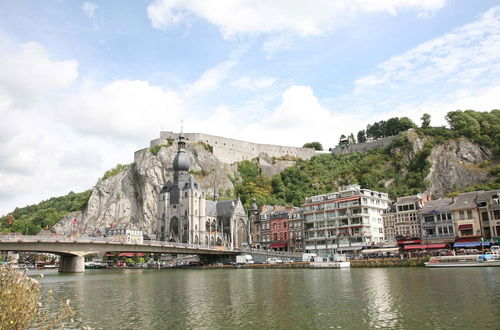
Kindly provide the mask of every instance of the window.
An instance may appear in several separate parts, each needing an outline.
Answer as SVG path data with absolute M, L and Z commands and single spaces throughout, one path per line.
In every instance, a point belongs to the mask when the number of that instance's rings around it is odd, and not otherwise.
M 278 234 L 276 233 L 274 233 L 274 239 L 275 241 L 278 240 Z
M 470 210 L 468 210 L 467 213 L 467 218 L 469 219 L 473 219 L 472 211 Z
M 464 211 L 460 211 L 459 214 L 460 220 L 465 220 L 465 215 Z

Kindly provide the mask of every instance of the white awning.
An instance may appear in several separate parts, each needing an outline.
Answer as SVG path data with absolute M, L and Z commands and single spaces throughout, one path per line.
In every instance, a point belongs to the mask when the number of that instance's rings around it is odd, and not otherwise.
M 361 253 L 366 254 L 374 253 L 385 252 L 397 252 L 399 251 L 399 247 L 395 247 L 391 248 L 386 248 L 374 249 L 370 249 L 362 250 Z

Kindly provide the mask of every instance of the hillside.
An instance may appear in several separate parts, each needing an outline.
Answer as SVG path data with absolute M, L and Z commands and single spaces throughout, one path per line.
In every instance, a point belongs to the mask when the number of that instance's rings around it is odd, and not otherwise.
M 323 154 L 310 159 L 293 161 L 280 173 L 271 177 L 262 165 L 276 160 L 271 159 L 244 161 L 231 166 L 222 163 L 202 145 L 196 143 L 188 145 L 188 152 L 192 165 L 190 173 L 195 176 L 210 197 L 216 188 L 220 198 L 232 198 L 239 196 L 247 207 L 255 197 L 258 204 L 289 204 L 300 206 L 306 197 L 336 190 L 345 185 L 357 183 L 366 188 L 387 192 L 394 198 L 426 191 L 434 197 L 441 197 L 451 193 L 482 189 L 500 189 L 500 111 L 480 112 L 468 110 L 449 112 L 447 118 L 450 128 L 430 127 L 413 129 L 400 133 L 389 145 L 364 152 L 337 155 Z M 108 226 L 115 222 L 130 221 L 146 232 L 151 233 L 155 230 L 156 200 L 161 185 L 172 176 L 171 164 L 176 150 L 172 143 L 136 152 L 134 163 L 126 166 L 120 165 L 106 173 L 91 191 L 54 198 L 39 204 L 17 209 L 12 213 L 13 219 L 11 224 L 8 216 L 0 217 L 0 230 L 34 234 L 43 228 L 50 227 L 62 218 L 53 228 L 56 232 L 66 233 L 74 231 L 92 233 L 96 228 Z

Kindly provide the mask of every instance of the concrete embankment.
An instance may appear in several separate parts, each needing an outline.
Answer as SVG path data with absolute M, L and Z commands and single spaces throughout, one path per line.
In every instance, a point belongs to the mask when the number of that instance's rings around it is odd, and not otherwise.
M 428 261 L 429 258 L 419 258 L 401 259 L 388 258 L 384 259 L 371 259 L 351 260 L 351 268 L 362 268 L 383 267 L 413 267 L 424 266 L 424 263 Z

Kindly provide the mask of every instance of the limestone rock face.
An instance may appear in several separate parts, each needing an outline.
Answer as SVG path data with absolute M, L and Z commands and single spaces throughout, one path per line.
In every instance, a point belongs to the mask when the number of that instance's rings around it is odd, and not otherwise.
M 488 182 L 489 181 L 488 170 L 480 167 L 479 164 L 492 158 L 492 152 L 488 149 L 461 137 L 460 139 L 449 141 L 444 144 L 435 146 L 431 152 L 430 159 L 432 166 L 427 179 L 430 183 L 428 191 L 433 197 L 441 197 L 452 191 L 459 190 L 466 187 Z
M 154 234 L 156 227 L 157 199 L 161 188 L 169 179 L 173 181 L 173 172 L 172 165 L 177 149 L 174 145 L 161 147 L 156 155 L 149 149 L 138 150 L 134 156 L 134 163 L 128 166 L 121 172 L 107 179 L 99 181 L 93 189 L 91 196 L 84 210 L 67 216 L 62 219 L 51 229 L 57 233 L 68 234 L 77 232 L 81 235 L 86 233 L 91 235 L 97 230 L 123 222 L 131 222 L 147 234 Z M 235 168 L 225 165 L 218 161 L 216 157 L 199 145 L 195 144 L 187 144 L 187 150 L 191 165 L 190 172 L 197 180 L 202 188 L 211 196 L 215 187 L 217 191 L 234 189 L 228 175 L 235 175 Z

